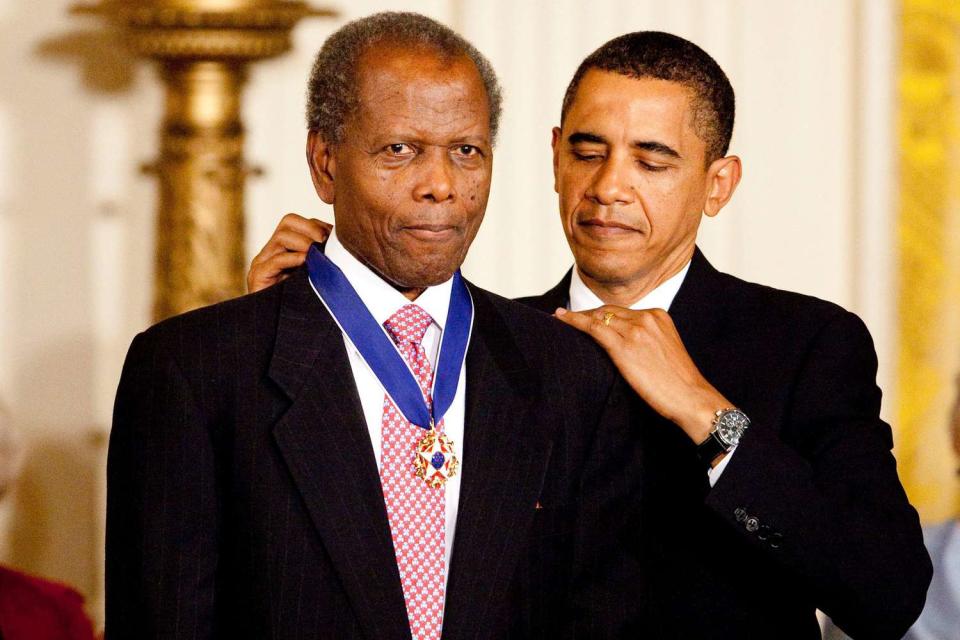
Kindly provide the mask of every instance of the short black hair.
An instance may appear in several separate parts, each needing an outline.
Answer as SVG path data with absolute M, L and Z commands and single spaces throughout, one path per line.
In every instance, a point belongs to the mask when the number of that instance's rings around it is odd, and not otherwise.
M 565 118 L 575 98 L 580 83 L 587 72 L 592 69 L 612 72 L 637 79 L 654 78 L 678 83 L 688 88 L 693 93 L 694 124 L 696 133 L 706 144 L 706 163 L 726 155 L 732 136 L 735 112 L 735 98 L 733 89 L 726 75 L 714 59 L 695 44 L 672 34 L 656 31 L 641 31 L 622 35 L 607 42 L 583 60 L 566 90 L 561 111 L 561 124 Z
M 308 129 L 317 131 L 326 142 L 335 143 L 342 142 L 346 121 L 359 106 L 358 84 L 358 71 L 360 58 L 369 48 L 381 44 L 415 44 L 433 49 L 443 58 L 450 59 L 465 55 L 477 68 L 485 89 L 488 103 L 491 142 L 495 142 L 501 112 L 502 94 L 498 80 L 491 64 L 470 42 L 448 27 L 428 17 L 413 12 L 381 12 L 348 23 L 329 36 L 317 55 L 308 81 L 306 119 Z

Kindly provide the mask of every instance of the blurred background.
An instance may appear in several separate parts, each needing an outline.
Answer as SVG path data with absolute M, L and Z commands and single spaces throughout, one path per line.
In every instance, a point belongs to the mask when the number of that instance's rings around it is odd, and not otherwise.
M 251 65 L 242 101 L 246 162 L 258 169 L 246 181 L 244 261 L 255 255 L 285 211 L 332 220 L 313 191 L 304 159 L 304 91 L 311 60 L 327 35 L 351 18 L 382 10 L 413 10 L 435 17 L 461 32 L 492 60 L 505 89 L 505 111 L 487 216 L 464 270 L 477 284 L 509 296 L 539 293 L 552 286 L 572 263 L 555 212 L 549 141 L 566 85 L 580 60 L 605 40 L 628 31 L 654 29 L 674 32 L 703 46 L 728 73 L 738 96 L 738 113 L 731 152 L 743 158 L 744 178 L 731 206 L 702 226 L 700 245 L 715 266 L 744 278 L 825 298 L 859 313 L 873 334 L 879 358 L 885 417 L 894 427 L 900 475 L 926 525 L 960 513 L 960 489 L 948 426 L 960 364 L 960 3 L 948 0 L 440 0 L 314 0 L 339 16 L 308 18 L 295 27 L 289 53 Z M 23 463 L 18 479 L 0 504 L 0 563 L 69 584 L 86 596 L 88 612 L 98 624 L 102 621 L 104 469 L 113 398 L 126 349 L 134 335 L 153 322 L 158 179 L 140 169 L 157 158 L 165 91 L 154 66 L 128 52 L 104 19 L 70 13 L 70 0 L 0 0 L 0 401 L 5 419 L 22 443 Z

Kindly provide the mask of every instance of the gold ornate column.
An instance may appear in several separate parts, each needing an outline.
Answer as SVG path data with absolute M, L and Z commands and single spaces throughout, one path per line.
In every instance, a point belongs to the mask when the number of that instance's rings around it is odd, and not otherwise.
M 244 293 L 243 206 L 245 177 L 249 172 L 243 157 L 243 129 L 240 106 L 248 64 L 278 55 L 290 49 L 290 31 L 303 17 L 335 15 L 331 10 L 311 8 L 305 2 L 282 0 L 101 0 L 98 4 L 74 6 L 74 12 L 102 16 L 121 29 L 128 46 L 137 54 L 157 62 L 166 93 L 159 159 L 147 168 L 159 178 L 154 314 L 159 319 Z
M 960 4 L 941 0 L 902 0 L 899 84 L 900 200 L 898 216 L 899 300 L 899 339 L 896 449 L 901 479 L 925 522 L 935 522 L 960 513 L 960 484 L 956 476 L 957 461 L 948 433 L 950 410 L 958 386 L 953 382 L 960 371 Z

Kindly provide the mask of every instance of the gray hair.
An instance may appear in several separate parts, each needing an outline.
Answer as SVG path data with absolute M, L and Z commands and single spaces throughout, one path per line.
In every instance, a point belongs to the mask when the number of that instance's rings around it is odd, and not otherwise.
M 0 405 L 0 500 L 12 486 L 20 471 L 23 459 L 23 449 L 19 438 L 11 426 L 8 415 Z
M 489 110 L 491 142 L 495 142 L 502 106 L 502 92 L 492 65 L 472 44 L 447 26 L 420 14 L 409 12 L 382 12 L 347 23 L 328 38 L 316 57 L 308 83 L 306 117 L 308 129 L 317 131 L 326 142 L 335 143 L 342 141 L 346 122 L 359 106 L 358 83 L 358 69 L 360 56 L 372 46 L 378 43 L 418 44 L 433 49 L 443 58 L 467 57 L 475 64 L 485 88 Z

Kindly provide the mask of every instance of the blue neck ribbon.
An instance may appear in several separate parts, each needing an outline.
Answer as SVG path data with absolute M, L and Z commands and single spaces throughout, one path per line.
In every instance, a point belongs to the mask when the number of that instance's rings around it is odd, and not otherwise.
M 310 280 L 316 292 L 341 329 L 349 338 L 380 382 L 389 397 L 409 422 L 427 430 L 439 423 L 453 402 L 472 330 L 474 308 L 472 299 L 459 271 L 454 274 L 446 324 L 443 332 L 434 375 L 432 412 L 428 406 L 417 380 L 384 327 L 375 320 L 341 270 L 314 243 L 308 251 L 307 266 Z

